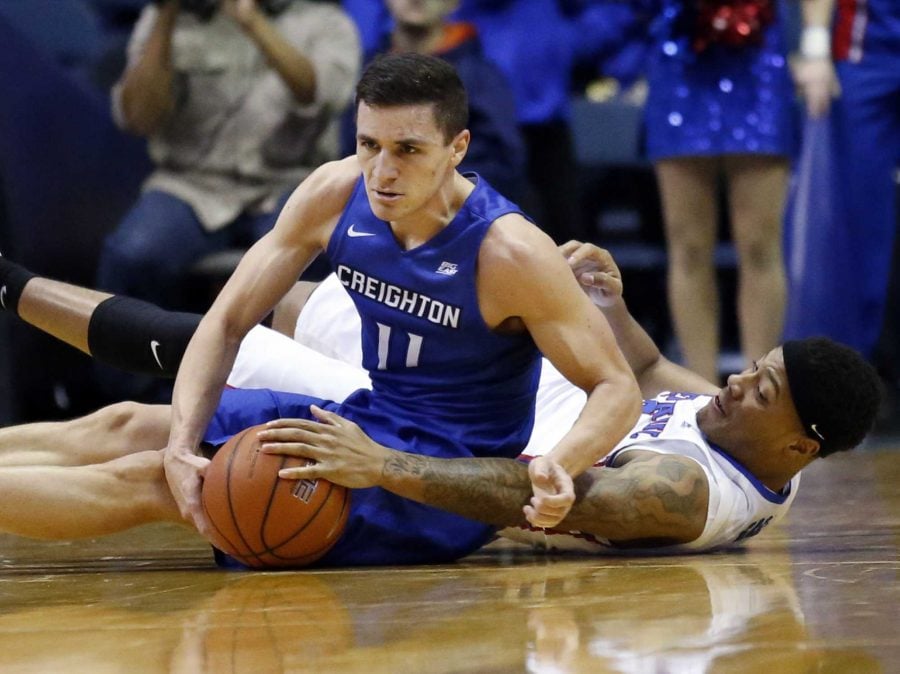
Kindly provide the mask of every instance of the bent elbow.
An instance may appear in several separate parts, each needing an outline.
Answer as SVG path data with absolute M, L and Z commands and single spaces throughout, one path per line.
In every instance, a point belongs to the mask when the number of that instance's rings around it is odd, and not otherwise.
M 617 399 L 622 407 L 623 416 L 630 420 L 631 423 L 635 422 L 641 413 L 643 402 L 642 393 L 639 385 L 633 373 L 629 370 L 617 373 L 616 377 Z

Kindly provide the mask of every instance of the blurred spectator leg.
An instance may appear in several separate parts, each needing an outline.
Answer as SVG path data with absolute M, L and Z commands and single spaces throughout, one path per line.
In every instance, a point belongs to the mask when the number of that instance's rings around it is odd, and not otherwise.
M 759 358 L 779 344 L 783 333 L 786 297 L 786 274 L 784 265 L 782 241 L 783 214 L 788 178 L 788 164 L 783 158 L 761 155 L 725 156 L 724 161 L 728 184 L 732 232 L 738 258 L 738 287 L 737 306 L 741 349 L 746 363 Z
M 692 157 L 661 160 L 656 165 L 663 211 L 668 253 L 668 294 L 674 329 L 685 365 L 713 382 L 718 381 L 719 322 L 719 301 L 714 254 L 718 225 L 717 203 L 718 159 Z

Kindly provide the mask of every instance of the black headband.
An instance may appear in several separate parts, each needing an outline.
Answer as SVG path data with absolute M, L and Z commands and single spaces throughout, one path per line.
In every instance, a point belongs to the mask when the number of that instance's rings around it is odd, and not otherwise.
M 822 418 L 822 411 L 819 404 L 816 385 L 817 372 L 809 351 L 807 344 L 801 341 L 786 341 L 783 346 L 783 355 L 788 382 L 794 404 L 807 435 L 823 443 L 827 443 L 829 436 L 827 419 Z

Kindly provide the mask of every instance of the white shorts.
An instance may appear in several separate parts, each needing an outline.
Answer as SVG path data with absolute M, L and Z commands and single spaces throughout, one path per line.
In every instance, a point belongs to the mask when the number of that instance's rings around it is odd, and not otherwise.
M 241 388 L 263 388 L 300 393 L 329 400 L 341 401 L 354 390 L 372 387 L 367 374 L 361 367 L 360 321 L 352 300 L 332 273 L 315 289 L 298 317 L 293 340 L 268 328 L 256 327 L 244 339 L 228 380 L 230 386 Z M 586 394 L 568 381 L 544 358 L 536 403 L 536 419 L 530 442 L 522 454 L 530 456 L 544 455 L 552 449 L 572 426 L 585 404 Z

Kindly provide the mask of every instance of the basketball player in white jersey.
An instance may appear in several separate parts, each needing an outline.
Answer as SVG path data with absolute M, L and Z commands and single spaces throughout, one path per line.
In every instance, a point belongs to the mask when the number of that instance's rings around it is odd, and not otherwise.
M 610 255 L 596 246 L 574 242 L 562 247 L 577 276 L 606 315 L 646 397 L 641 417 L 630 433 L 592 469 L 576 481 L 577 505 L 559 528 L 531 528 L 521 515 L 521 506 L 529 501 L 522 478 L 527 475 L 524 462 L 547 452 L 580 414 L 585 397 L 545 361 L 539 388 L 535 429 L 520 461 L 468 460 L 459 463 L 412 456 L 377 445 L 337 415 L 322 414 L 321 425 L 300 420 L 279 421 L 269 436 L 283 454 L 287 443 L 296 442 L 295 454 L 317 460 L 315 466 L 284 472 L 294 478 L 324 477 L 351 487 L 380 486 L 403 496 L 503 527 L 519 518 L 517 526 L 501 528 L 501 536 L 555 550 L 610 551 L 651 547 L 659 551 L 680 552 L 716 549 L 749 539 L 785 515 L 798 490 L 801 469 L 814 459 L 858 445 L 873 423 L 880 399 L 876 374 L 854 351 L 823 338 L 789 342 L 767 354 L 721 389 L 665 359 L 628 312 L 622 299 L 620 275 Z M 295 339 L 347 362 L 357 362 L 356 325 L 344 315 L 341 287 L 328 280 L 313 292 L 296 324 Z M 238 386 L 269 377 L 259 371 L 269 366 L 257 358 L 240 358 L 229 382 Z M 329 316 L 324 327 L 310 317 Z
M 270 434 L 280 449 L 316 458 L 317 466 L 288 473 L 284 477 L 325 477 L 352 487 L 378 485 L 398 494 L 496 525 L 502 536 L 548 548 L 602 552 L 635 549 L 671 552 L 711 550 L 744 541 L 784 515 L 796 494 L 800 469 L 819 457 L 856 446 L 871 427 L 878 404 L 877 376 L 855 352 L 827 340 L 802 340 L 775 349 L 720 389 L 665 359 L 628 312 L 621 297 L 621 279 L 610 256 L 595 246 L 573 242 L 561 248 L 582 284 L 605 313 L 648 401 L 635 428 L 613 451 L 576 481 L 577 503 L 559 528 L 539 531 L 528 527 L 523 513 L 532 495 L 525 460 L 546 452 L 571 425 L 583 407 L 584 395 L 545 362 L 538 393 L 536 425 L 521 461 L 498 459 L 432 459 L 396 452 L 372 443 L 352 424 L 324 414 L 322 424 L 288 420 Z M 83 535 L 97 535 L 156 520 L 181 520 L 162 477 L 160 453 L 153 451 L 164 444 L 169 410 L 122 403 L 71 423 L 30 425 L 0 430 L 0 495 L 0 530 L 44 538 L 70 538 L 72 519 L 79 521 Z M 369 382 L 359 366 L 359 330 L 352 307 L 339 282 L 326 281 L 313 292 L 295 324 L 295 339 L 328 352 L 327 356 L 265 328 L 255 329 L 245 340 L 228 382 L 233 386 L 320 387 L 317 395 L 336 399 Z M 86 330 L 86 311 L 77 319 L 78 307 L 94 307 L 107 296 L 40 278 L 22 293 L 22 317 L 88 352 L 83 333 L 80 341 L 72 335 Z M 168 312 L 156 311 L 154 325 L 164 325 Z M 40 305 L 55 306 L 55 319 L 47 318 Z M 303 367 L 285 368 L 285 362 L 303 362 Z M 73 489 L 57 489 L 63 478 Z M 132 315 L 131 327 L 142 323 Z

